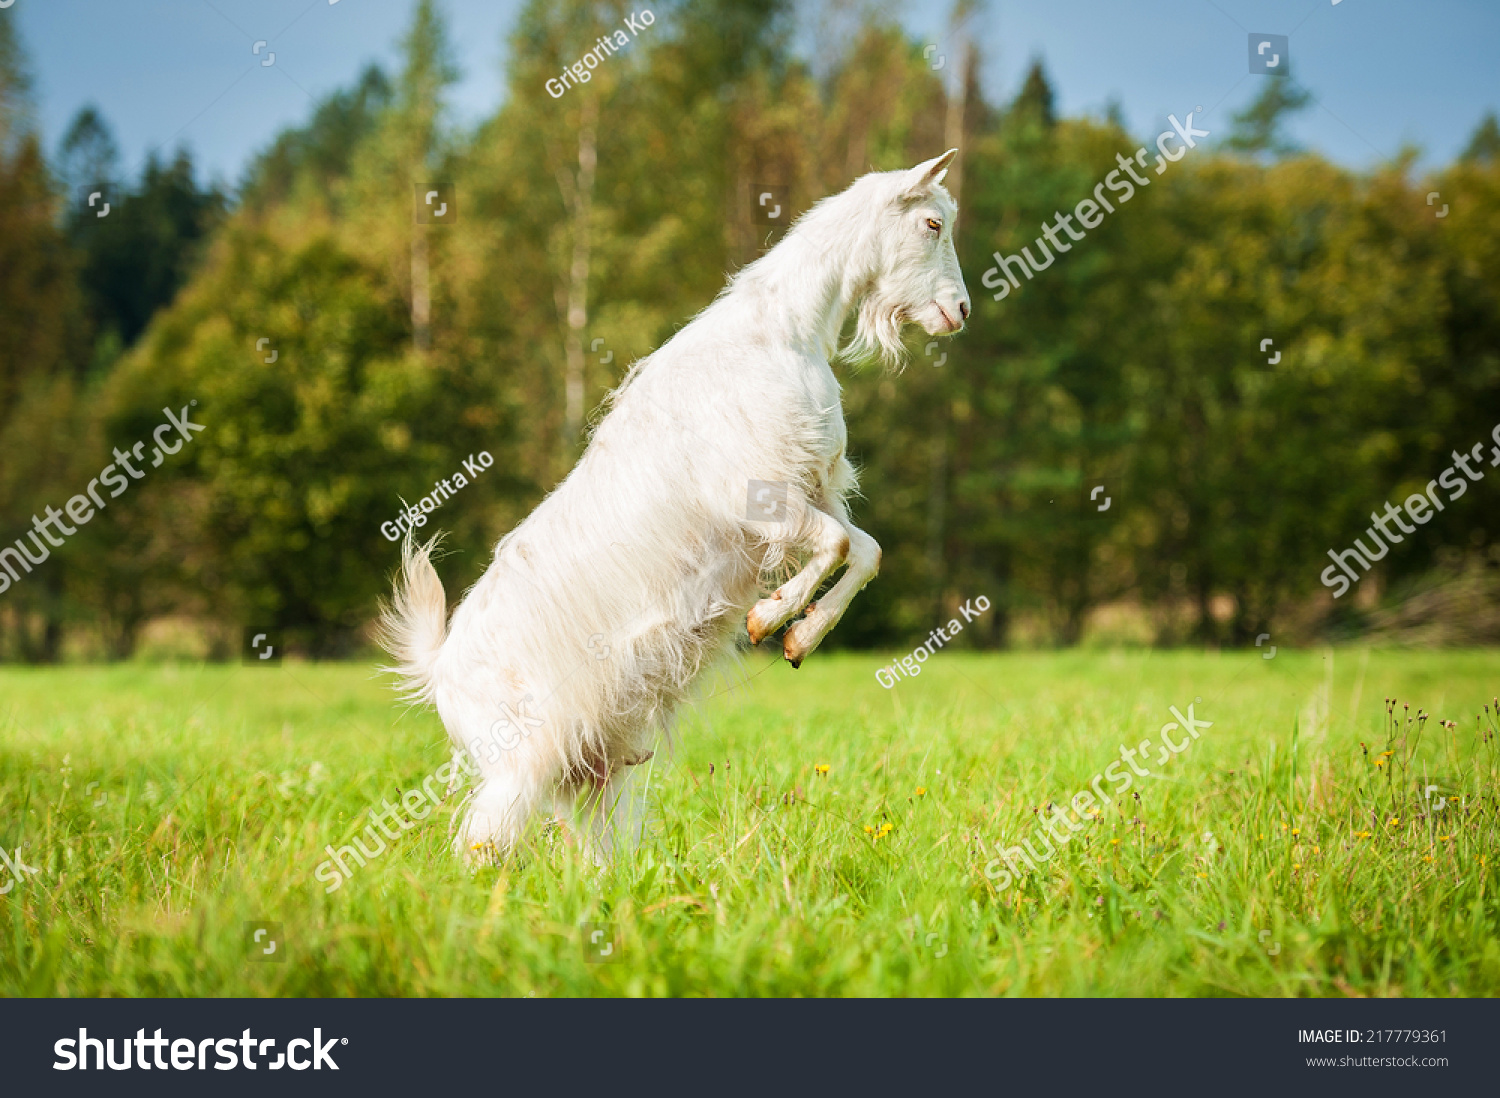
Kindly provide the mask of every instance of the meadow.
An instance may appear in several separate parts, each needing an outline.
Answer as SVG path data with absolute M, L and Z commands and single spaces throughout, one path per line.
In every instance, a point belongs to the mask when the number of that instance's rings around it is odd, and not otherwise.
M 369 822 L 367 811 L 416 788 L 450 757 L 436 716 L 399 707 L 367 663 L 122 664 L 0 670 L 0 847 L 34 869 L 0 897 L 0 993 L 8 996 L 897 995 L 1130 996 L 1488 996 L 1500 993 L 1496 890 L 1497 760 L 1493 697 L 1500 688 L 1500 651 L 1281 650 L 1270 660 L 1258 651 L 1079 650 L 991 655 L 944 651 L 892 690 L 876 683 L 880 654 L 816 654 L 798 672 L 758 650 L 704 682 L 704 699 L 683 717 L 674 745 L 646 765 L 652 832 L 636 852 L 599 871 L 553 828 L 540 827 L 506 864 L 467 869 L 449 851 L 454 795 L 329 894 L 314 869 Z M 1038 809 L 1067 799 L 1190 704 L 1207 727 L 1122 795 L 1072 818 L 1072 840 L 1010 883 L 996 849 L 1042 835 Z M 255 961 L 254 923 L 272 923 L 280 963 Z

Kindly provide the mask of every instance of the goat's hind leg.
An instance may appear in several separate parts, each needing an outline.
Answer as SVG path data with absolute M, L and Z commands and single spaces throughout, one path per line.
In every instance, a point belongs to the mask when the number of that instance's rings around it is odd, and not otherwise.
M 758 602 L 747 615 L 747 628 L 752 644 L 757 644 L 805 608 L 823 581 L 848 559 L 850 539 L 843 525 L 831 515 L 820 509 L 810 506 L 807 510 L 808 522 L 813 527 L 808 541 L 813 551 L 812 557 L 805 567 L 771 596 Z
M 606 779 L 560 788 L 556 801 L 559 811 L 573 835 L 579 839 L 594 862 L 599 866 L 608 865 L 618 850 L 633 851 L 643 838 L 646 816 L 645 800 L 634 777 L 633 764 L 611 770 Z

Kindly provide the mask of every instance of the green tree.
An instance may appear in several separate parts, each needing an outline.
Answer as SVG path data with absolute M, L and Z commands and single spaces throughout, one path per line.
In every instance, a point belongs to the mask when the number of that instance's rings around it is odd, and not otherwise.
M 398 552 L 381 527 L 398 516 L 402 499 L 415 503 L 471 455 L 487 449 L 499 464 L 445 504 L 441 525 L 458 531 L 460 546 L 482 543 L 492 502 L 512 491 L 504 425 L 490 390 L 494 377 L 441 346 L 414 349 L 410 273 L 415 181 L 429 178 L 442 106 L 430 99 L 451 73 L 440 61 L 446 51 L 431 4 L 419 5 L 397 98 L 380 109 L 378 83 L 366 77 L 358 91 L 335 97 L 253 177 L 255 199 L 226 222 L 200 272 L 109 379 L 103 435 L 136 438 L 162 419 L 161 409 L 197 400 L 196 415 L 206 429 L 186 452 L 140 489 L 141 497 L 113 530 L 112 567 L 97 574 L 135 583 L 145 560 L 153 587 L 185 605 L 213 606 L 220 621 L 303 629 L 326 653 L 346 650 L 371 615 Z M 190 515 L 175 543 L 143 525 L 149 515 Z M 156 606 L 150 599 L 117 612 L 116 632 L 124 635 Z M 360 115 L 370 106 L 379 111 L 372 125 Z
M 1048 129 L 1056 124 L 1055 93 L 1045 71 L 1041 58 L 1033 58 L 1021 88 L 1008 109 L 1014 123 L 1030 122 Z
M 76 466 L 77 393 L 71 375 L 81 356 L 79 305 L 74 260 L 57 226 L 58 203 L 32 122 L 25 57 L 11 18 L 0 18 L 0 456 L 0 544 L 8 544 L 32 529 L 32 515 L 68 497 Z M 66 614 L 64 562 L 51 555 L 30 573 L 20 572 L 0 599 L 0 656 L 8 650 L 27 660 L 54 660 L 60 655 Z
M 309 124 L 282 132 L 267 150 L 255 158 L 240 189 L 240 202 L 244 207 L 265 213 L 283 203 L 294 202 L 302 209 L 322 205 L 331 216 L 343 215 L 342 207 L 336 204 L 339 189 L 351 173 L 355 153 L 371 135 L 391 103 L 392 91 L 388 77 L 376 64 L 368 66 L 353 89 L 337 91 L 316 107 Z
M 1500 159 L 1500 125 L 1494 111 L 1489 111 L 1476 129 L 1464 151 L 1460 154 L 1460 161 L 1467 163 L 1479 161 L 1486 162 L 1493 162 Z
M 1265 79 L 1262 92 L 1249 106 L 1231 116 L 1232 128 L 1223 145 L 1232 150 L 1254 153 L 1267 152 L 1279 156 L 1287 155 L 1301 149 L 1284 133 L 1286 119 L 1310 105 L 1311 95 L 1305 89 L 1295 86 L 1286 78 Z
M 170 303 L 201 257 L 208 236 L 225 215 L 225 197 L 215 189 L 198 188 L 190 155 L 183 149 L 166 165 L 149 156 L 138 183 L 126 192 L 112 195 L 108 216 L 100 217 L 81 190 L 74 193 L 67 222 L 68 234 L 82 256 L 81 273 L 88 309 L 102 347 L 95 355 L 96 365 L 138 338 L 157 310 Z
M 68 193 L 76 197 L 83 186 L 94 184 L 116 185 L 119 181 L 119 150 L 107 122 L 95 107 L 91 105 L 80 109 L 69 126 L 59 148 L 57 171 Z

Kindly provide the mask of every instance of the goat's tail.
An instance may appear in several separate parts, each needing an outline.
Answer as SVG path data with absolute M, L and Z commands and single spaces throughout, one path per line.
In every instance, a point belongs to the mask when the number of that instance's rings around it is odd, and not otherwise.
M 433 699 L 432 669 L 447 632 L 445 591 L 430 558 L 440 539 L 440 534 L 419 547 L 409 531 L 403 547 L 401 568 L 395 582 L 392 602 L 380 606 L 378 638 L 383 648 L 398 661 L 396 666 L 387 669 L 396 675 L 398 687 L 405 698 L 413 702 L 431 703 Z

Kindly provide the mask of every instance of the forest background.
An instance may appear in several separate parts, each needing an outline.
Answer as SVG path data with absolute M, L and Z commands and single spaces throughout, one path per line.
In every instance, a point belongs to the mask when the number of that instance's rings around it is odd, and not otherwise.
M 777 0 L 711 0 L 656 5 L 652 27 L 556 99 L 545 85 L 637 10 L 618 3 L 530 3 L 513 31 L 505 103 L 475 128 L 453 124 L 444 98 L 456 75 L 439 3 L 416 2 L 398 72 L 373 67 L 264 150 L 234 189 L 202 184 L 187 150 L 152 158 L 127 178 L 104 115 L 84 109 L 49 157 L 36 130 L 27 57 L 11 21 L 0 19 L 0 548 L 25 538 L 48 506 L 60 510 L 108 463 L 184 406 L 205 429 L 0 594 L 0 659 L 27 662 L 181 655 L 232 658 L 245 628 L 274 627 L 310 656 L 360 652 L 399 551 L 380 528 L 481 450 L 496 462 L 428 522 L 450 532 L 444 577 L 455 596 L 485 568 L 493 547 L 572 467 L 603 396 L 777 237 L 755 197 L 773 187 L 795 214 L 869 170 L 897 169 L 958 146 L 948 184 L 962 205 L 956 240 L 974 306 L 967 331 L 935 345 L 914 337 L 906 370 L 840 366 L 852 456 L 863 472 L 854 518 L 885 547 L 883 567 L 829 643 L 899 649 L 983 594 L 995 609 L 961 634 L 964 646 L 1244 644 L 1363 638 L 1420 645 L 1500 643 L 1500 476 L 1488 470 L 1500 411 L 1500 126 L 1488 115 L 1457 160 L 1419 179 L 1414 149 L 1360 172 L 1288 142 L 1283 122 L 1309 100 L 1295 80 L 1266 79 L 1263 94 L 1037 276 L 997 303 L 980 281 L 997 253 L 1016 254 L 1154 134 L 1128 134 L 1118 115 L 1059 117 L 1041 59 L 1013 100 L 993 103 L 981 85 L 969 3 L 953 9 L 954 54 L 940 71 L 900 26 L 869 11 L 847 25 L 816 71 L 793 48 L 790 6 Z M 1480 442 L 1484 476 L 1337 601 L 1318 578 L 1390 499 L 1399 505 Z M 455 220 L 438 222 L 421 200 L 435 189 Z

